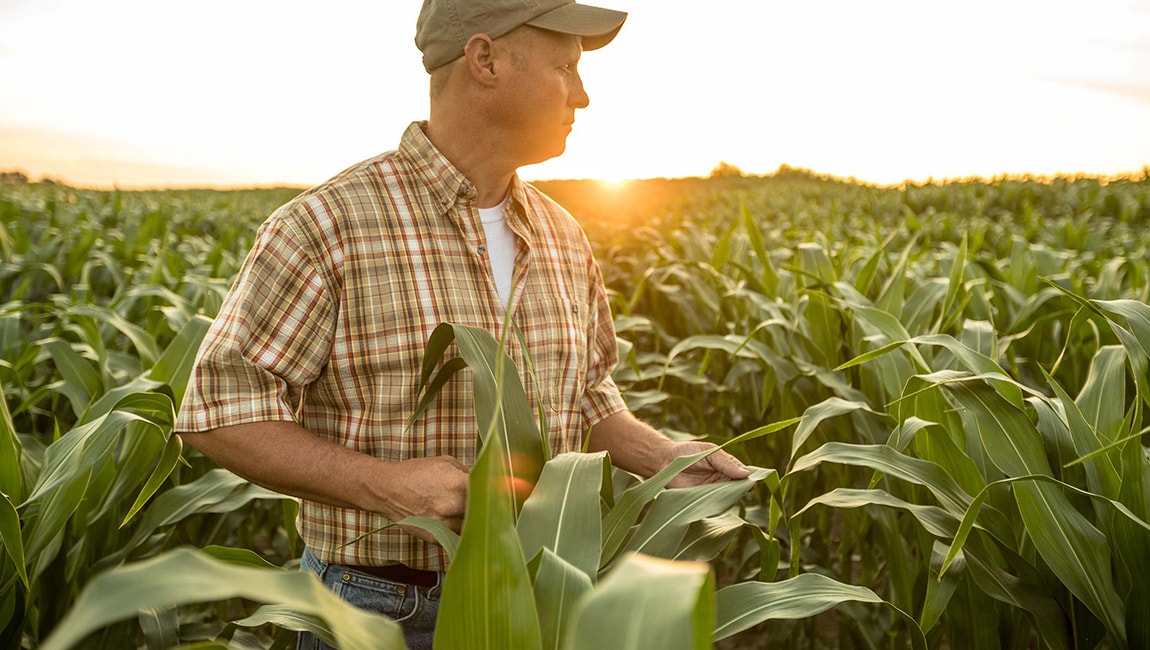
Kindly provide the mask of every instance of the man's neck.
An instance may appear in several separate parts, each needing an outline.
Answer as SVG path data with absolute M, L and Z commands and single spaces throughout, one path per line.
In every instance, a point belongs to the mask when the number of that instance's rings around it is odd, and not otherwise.
M 468 127 L 479 126 L 433 118 L 429 122 L 426 132 L 429 140 L 449 161 L 473 183 L 477 192 L 478 207 L 492 207 L 497 205 L 506 197 L 516 170 L 514 166 L 502 159 L 500 143 L 488 141 L 481 133 L 481 129 Z

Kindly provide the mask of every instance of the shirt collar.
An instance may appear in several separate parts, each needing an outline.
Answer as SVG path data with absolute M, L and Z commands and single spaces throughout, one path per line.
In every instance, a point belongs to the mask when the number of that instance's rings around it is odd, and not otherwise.
M 441 208 L 447 212 L 458 201 L 476 201 L 477 191 L 473 183 L 460 171 L 431 143 L 426 134 L 427 121 L 415 121 L 407 128 L 400 141 L 399 152 L 411 160 L 416 172 Z M 525 184 L 515 175 L 512 180 L 506 212 L 509 221 L 519 217 L 527 226 L 529 230 L 534 231 L 532 220 L 527 217 Z

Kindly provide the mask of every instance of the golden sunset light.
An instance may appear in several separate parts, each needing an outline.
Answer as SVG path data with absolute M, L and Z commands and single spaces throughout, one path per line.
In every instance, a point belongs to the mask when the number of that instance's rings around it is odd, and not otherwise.
M 749 173 L 770 173 L 783 164 L 876 183 L 1007 174 L 1127 174 L 1150 164 L 1150 2 L 1123 1 L 918 3 L 902 0 L 858 3 L 841 0 L 807 3 L 623 0 L 612 5 L 631 13 L 619 37 L 606 49 L 586 53 L 580 67 L 592 104 L 580 112 L 564 156 L 520 171 L 523 178 L 639 178 L 705 175 L 722 160 Z M 393 148 L 406 124 L 427 115 L 427 79 L 412 39 L 419 3 L 340 0 L 325 4 L 208 1 L 193 6 L 126 0 L 95 4 L 68 0 L 13 0 L 0 5 L 0 168 L 95 187 L 315 184 L 362 158 Z

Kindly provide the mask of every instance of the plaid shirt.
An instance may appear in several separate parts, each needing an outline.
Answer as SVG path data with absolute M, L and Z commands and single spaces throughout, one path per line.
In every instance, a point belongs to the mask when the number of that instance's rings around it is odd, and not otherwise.
M 477 432 L 470 371 L 457 373 L 409 431 L 404 429 L 416 406 L 424 346 L 435 326 L 444 321 L 484 328 L 499 337 L 506 312 L 491 274 L 473 185 L 434 148 L 417 122 L 404 133 L 399 149 L 363 162 L 282 206 L 262 225 L 254 245 L 200 351 L 175 430 L 200 431 L 255 421 L 294 420 L 318 436 L 388 461 L 449 454 L 470 467 L 476 455 Z M 578 450 L 589 427 L 626 407 L 610 375 L 617 361 L 616 341 L 605 288 L 585 234 L 567 212 L 539 191 L 515 178 L 507 208 L 508 224 L 519 239 L 510 308 L 527 344 L 537 379 L 531 380 L 517 335 L 508 336 L 508 348 L 533 407 L 545 406 L 553 454 Z M 350 545 L 343 544 L 390 522 L 378 514 L 303 500 L 298 523 L 302 538 L 321 560 L 356 565 L 405 564 L 418 569 L 443 570 L 447 561 L 443 550 L 392 528 Z

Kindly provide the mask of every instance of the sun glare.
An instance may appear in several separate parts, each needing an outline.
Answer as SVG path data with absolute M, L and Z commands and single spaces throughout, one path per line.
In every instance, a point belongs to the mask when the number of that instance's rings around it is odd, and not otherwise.
M 619 190 L 624 189 L 631 179 L 620 177 L 599 178 L 599 182 L 605 189 L 612 190 Z

